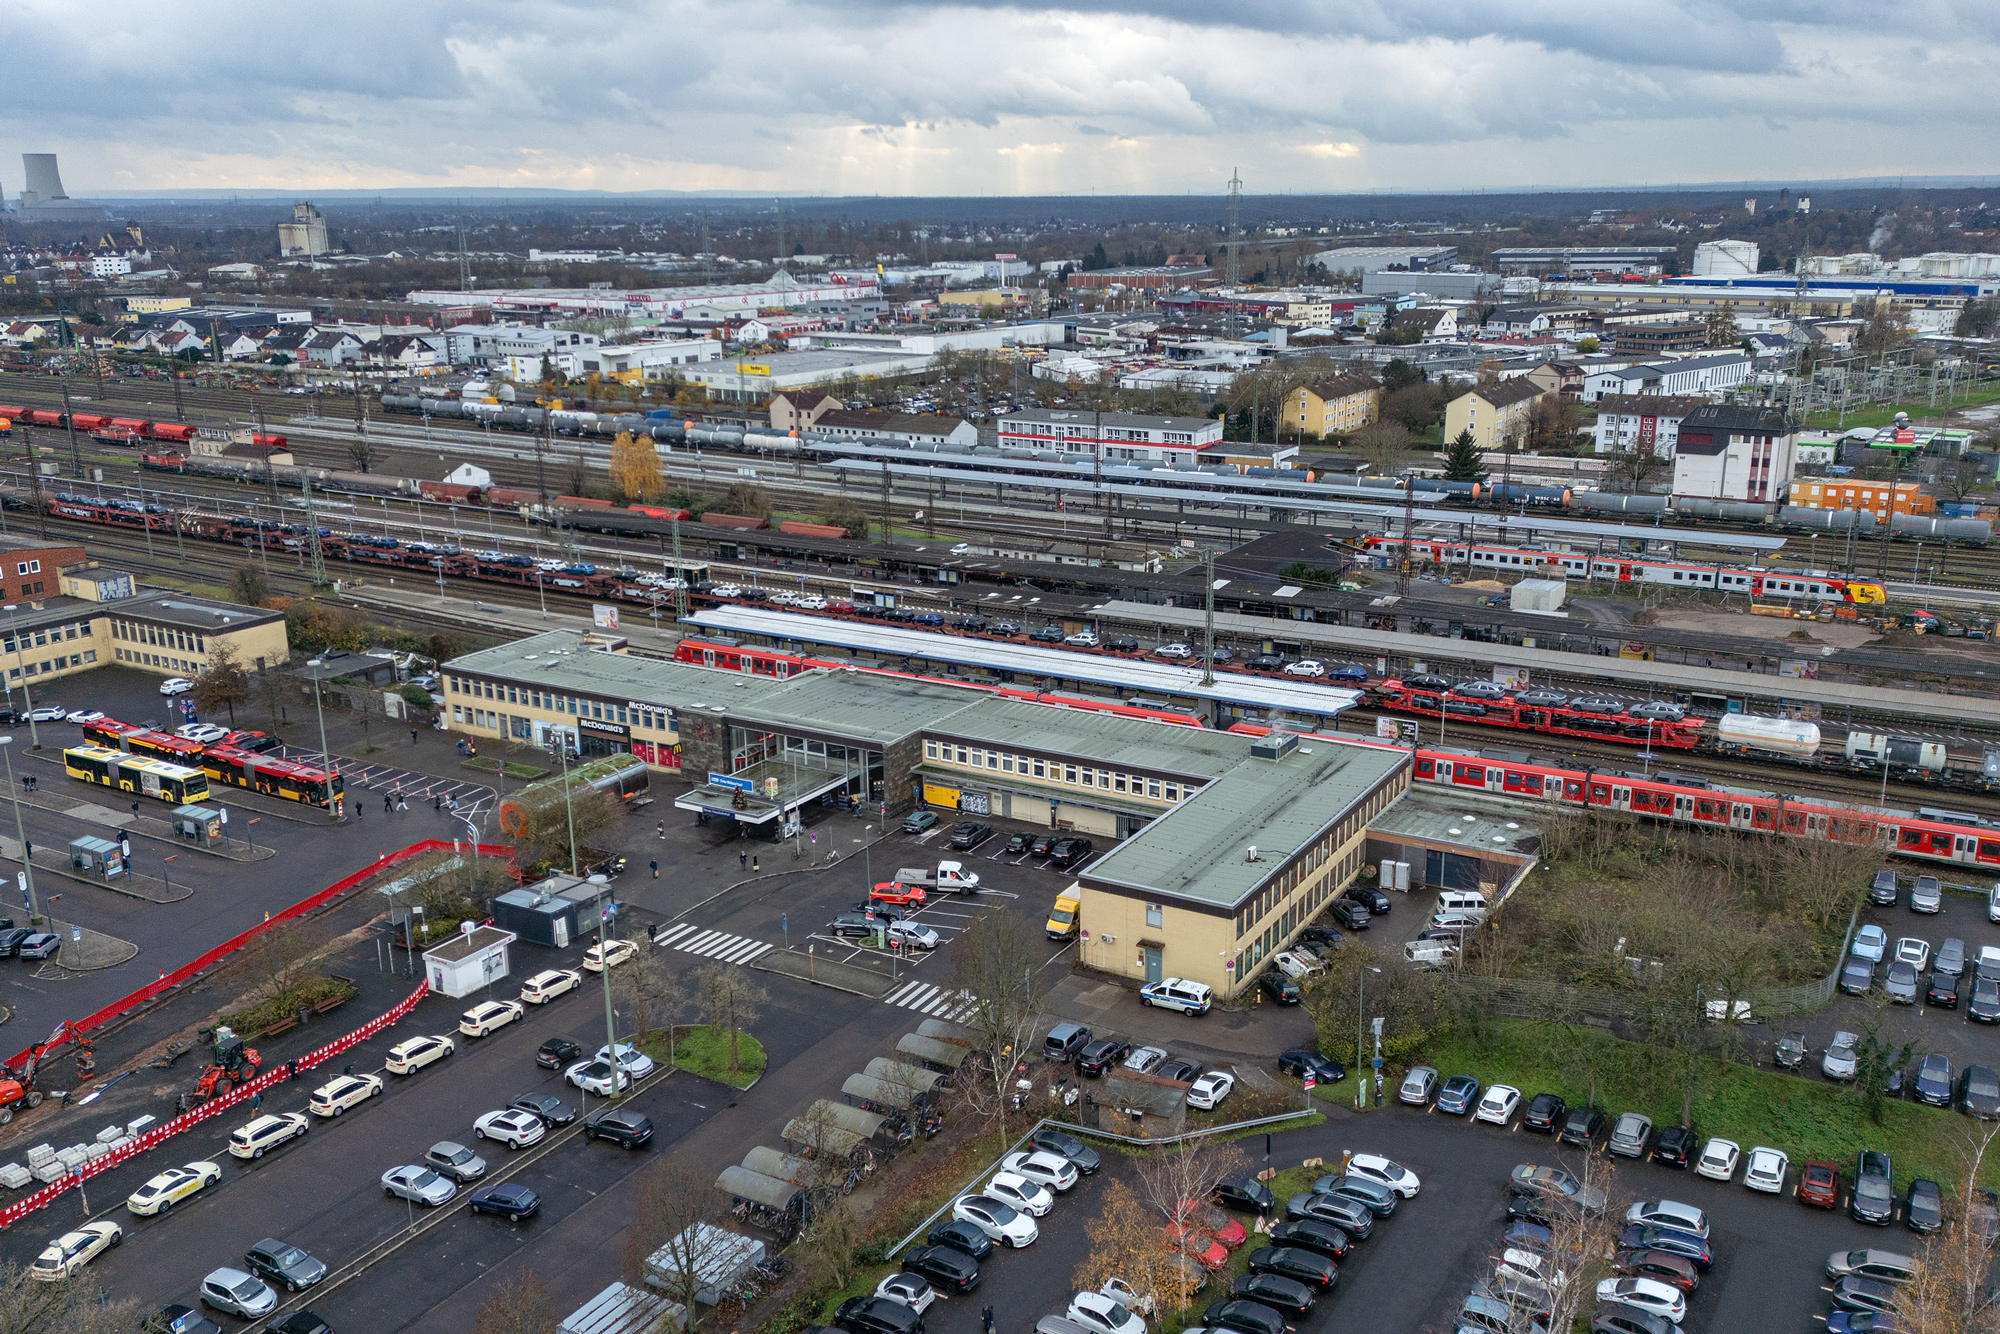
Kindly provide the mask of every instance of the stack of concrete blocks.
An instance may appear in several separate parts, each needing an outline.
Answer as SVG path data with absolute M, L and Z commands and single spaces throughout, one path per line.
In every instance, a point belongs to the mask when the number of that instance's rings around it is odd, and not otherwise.
M 157 1118 L 149 1114 L 144 1114 L 129 1122 L 125 1128 L 125 1134 L 131 1138 L 137 1138 L 157 1123 Z
M 79 1167 L 90 1159 L 89 1146 L 84 1144 L 76 1144 L 58 1151 L 57 1158 L 66 1170 Z
M 0 1184 L 10 1189 L 18 1189 L 27 1185 L 34 1179 L 32 1173 L 17 1163 L 8 1163 L 0 1166 Z
M 27 1158 L 28 1169 L 34 1178 L 45 1183 L 52 1182 L 66 1174 L 66 1168 L 59 1160 L 57 1152 L 52 1146 L 44 1144 L 33 1147 L 28 1151 Z

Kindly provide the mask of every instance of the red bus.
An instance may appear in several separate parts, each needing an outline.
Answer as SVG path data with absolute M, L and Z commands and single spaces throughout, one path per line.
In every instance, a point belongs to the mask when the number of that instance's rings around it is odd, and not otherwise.
M 337 815 L 344 814 L 344 778 L 336 773 L 223 745 L 208 747 L 199 764 L 212 780 L 289 800 L 331 809 Z

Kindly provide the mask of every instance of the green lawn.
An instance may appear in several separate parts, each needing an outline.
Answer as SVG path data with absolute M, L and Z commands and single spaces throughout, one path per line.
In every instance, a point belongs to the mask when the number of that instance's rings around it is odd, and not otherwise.
M 1957 1113 L 1905 1101 L 1886 1102 L 1883 1126 L 1871 1125 L 1850 1087 L 1716 1060 L 1704 1071 L 1693 1100 L 1694 1124 L 1702 1136 L 1723 1136 L 1743 1146 L 1769 1145 L 1786 1152 L 1795 1168 L 1806 1159 L 1827 1160 L 1851 1175 L 1856 1154 L 1865 1147 L 1891 1151 L 1900 1183 L 1920 1176 L 1938 1180 L 1949 1193 L 1963 1177 L 1976 1122 Z M 1481 1037 L 1454 1036 L 1433 1045 L 1423 1058 L 1444 1076 L 1469 1072 L 1486 1084 L 1503 1083 L 1520 1088 L 1525 1098 L 1545 1091 L 1559 1094 L 1574 1106 L 1585 1102 L 1586 1092 L 1570 1053 L 1586 1044 L 1599 1044 L 1609 1058 L 1602 1064 L 1619 1072 L 1600 1082 L 1597 1104 L 1613 1114 L 1635 1111 L 1651 1116 L 1657 1128 L 1680 1123 L 1680 1093 L 1651 1072 L 1645 1048 L 1587 1027 L 1495 1019 Z M 2000 1185 L 2000 1162 L 1987 1158 L 1985 1184 Z
M 728 1071 L 728 1047 L 725 1038 L 713 1035 L 706 1025 L 677 1027 L 674 1031 L 678 1041 L 673 1054 L 673 1064 L 692 1074 L 743 1089 L 756 1082 L 766 1067 L 766 1054 L 760 1043 L 747 1032 L 740 1035 L 739 1046 L 741 1071 Z M 660 1061 L 667 1059 L 665 1029 L 639 1043 L 640 1049 Z

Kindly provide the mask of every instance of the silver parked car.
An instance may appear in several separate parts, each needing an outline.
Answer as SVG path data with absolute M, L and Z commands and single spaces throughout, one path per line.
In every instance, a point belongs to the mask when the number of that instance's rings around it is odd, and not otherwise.
M 276 1292 L 260 1279 L 239 1269 L 225 1267 L 214 1270 L 205 1277 L 200 1288 L 201 1301 L 206 1305 L 246 1319 L 255 1320 L 271 1312 L 277 1304 Z
M 1859 1070 L 1856 1049 L 1860 1040 L 1859 1036 L 1851 1032 L 1839 1031 L 1834 1034 L 1823 1054 L 1821 1065 L 1823 1074 L 1829 1079 L 1846 1080 L 1854 1078 Z
M 398 1197 L 429 1206 L 437 1206 L 449 1202 L 457 1193 L 456 1185 L 429 1168 L 413 1165 L 405 1165 L 390 1169 L 382 1175 L 381 1181 L 387 1195 L 393 1198 Z

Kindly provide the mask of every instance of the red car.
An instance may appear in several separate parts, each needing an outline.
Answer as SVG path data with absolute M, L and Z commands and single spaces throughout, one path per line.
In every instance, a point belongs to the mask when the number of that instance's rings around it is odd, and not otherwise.
M 1828 1209 L 1836 1208 L 1840 1191 L 1840 1179 L 1838 1169 L 1832 1165 L 1821 1161 L 1808 1161 L 1803 1166 L 1795 1194 L 1801 1203 Z
M 871 901 L 901 905 L 922 905 L 926 899 L 925 890 L 921 887 L 891 881 L 874 884 L 869 896 Z
M 1232 1251 L 1244 1243 L 1248 1234 L 1243 1224 L 1220 1208 L 1205 1202 L 1182 1199 L 1177 1217 L 1177 1222 L 1207 1231 L 1216 1241 Z
M 1229 1263 L 1229 1250 L 1201 1229 L 1178 1226 L 1169 1226 L 1162 1231 L 1162 1240 L 1167 1250 L 1185 1254 L 1211 1271 L 1219 1270 Z

